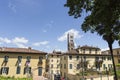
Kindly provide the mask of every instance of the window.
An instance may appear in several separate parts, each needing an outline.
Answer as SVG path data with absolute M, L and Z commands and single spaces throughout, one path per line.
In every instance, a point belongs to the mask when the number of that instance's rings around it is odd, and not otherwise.
M 38 75 L 41 76 L 42 74 L 42 67 L 38 67 Z
M 70 69 L 72 69 L 72 64 L 70 64 Z
M 77 64 L 77 65 L 76 69 L 80 69 L 80 64 Z
M 112 64 L 108 64 L 109 69 L 111 69 L 112 68 Z
M 73 40 L 70 40 L 70 42 L 73 42 Z
M 96 56 L 95 59 L 97 62 L 99 59 L 99 57 Z
M 119 51 L 117 51 L 117 55 L 119 55 Z
M 73 36 L 70 36 L 70 38 L 73 38 Z
M 106 57 L 102 57 L 103 60 L 106 60 Z
M 16 70 L 16 74 L 20 74 L 20 71 L 21 67 L 19 65 Z
M 61 63 L 61 67 L 62 69 L 62 65 Z
M 24 74 L 29 73 L 27 74 L 31 74 L 31 67 L 25 67 L 24 70 Z
M 84 58 L 83 61 L 86 62 L 86 56 L 82 57 Z
M 42 64 L 42 59 L 44 58 L 40 56 L 39 59 L 39 64 Z
M 53 68 L 53 64 L 51 64 L 51 68 Z
M 28 62 L 30 62 L 31 56 L 27 56 L 26 58 Z
M 9 56 L 5 56 L 4 58 L 4 62 L 8 62 L 8 60 Z
M 64 71 L 64 78 L 66 78 L 66 73 Z
M 61 77 L 62 76 L 62 72 L 60 72 Z
M 84 60 L 86 60 L 86 56 L 84 56 Z
M 53 62 L 53 59 L 50 61 Z
M 29 66 L 30 64 L 30 62 L 31 56 L 27 56 L 26 59 L 27 59 L 26 62 L 26 66 Z
M 62 60 L 62 56 L 60 59 Z
M 53 57 L 53 55 L 50 56 Z
M 120 63 L 120 59 L 118 59 L 118 63 Z
M 108 60 L 111 60 L 111 57 L 107 57 Z
M 83 49 L 83 53 L 85 54 L 85 49 Z
M 59 65 L 57 63 L 57 68 L 59 68 Z
M 60 60 L 57 60 L 57 64 L 59 61 Z
M 106 66 L 107 65 L 103 64 L 103 68 L 105 71 L 106 67 Z
M 57 74 L 59 74 L 59 70 L 56 70 Z
M 77 60 L 79 60 L 79 56 L 76 56 Z
M 72 60 L 72 56 L 70 54 L 69 59 Z
M 95 51 L 95 54 L 97 54 L 98 50 L 97 52 L 97 48 Z
M 90 79 L 93 80 L 93 78 Z
M 18 63 L 21 63 L 22 57 L 23 56 L 18 56 Z
M 66 56 L 64 56 L 64 60 L 66 60 Z
M 91 54 L 91 49 L 89 49 L 89 53 Z
M 66 69 L 66 64 L 64 64 L 64 69 Z
M 2 67 L 1 70 L 1 74 L 6 74 L 7 75 L 9 71 L 9 67 Z

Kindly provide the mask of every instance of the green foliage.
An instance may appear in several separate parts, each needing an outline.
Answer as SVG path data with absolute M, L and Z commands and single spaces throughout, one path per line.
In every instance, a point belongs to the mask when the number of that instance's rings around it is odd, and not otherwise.
M 15 78 L 14 76 L 12 77 L 11 77 L 7 76 L 9 77 L 0 76 L 0 80 L 32 80 L 32 78 L 27 79 L 29 78 Z
M 74 16 L 74 18 L 78 18 L 81 17 L 82 12 L 84 11 L 88 12 L 89 15 L 87 15 L 81 27 L 83 31 L 88 32 L 86 31 L 90 31 L 92 33 L 96 32 L 98 34 L 106 41 L 107 41 L 108 45 L 109 46 L 112 58 L 113 65 L 115 73 L 115 77 L 117 78 L 115 65 L 113 56 L 112 45 L 115 42 L 113 41 L 118 41 L 119 45 L 120 45 L 120 0 L 67 0 L 66 5 L 65 3 L 65 7 L 68 7 L 69 9 L 68 13 L 70 16 Z
M 80 17 L 83 11 L 85 10 L 86 12 L 90 11 L 90 15 L 86 16 L 86 17 L 83 23 L 81 28 L 82 28 L 83 31 L 88 32 L 86 31 L 91 31 L 93 34 L 93 32 L 97 32 L 98 34 L 103 36 L 103 39 L 110 43 L 112 43 L 115 41 L 113 40 L 118 40 L 119 43 L 120 41 L 120 0 L 67 0 L 67 3 L 64 5 L 67 7 L 69 7 L 69 12 L 68 12 L 70 16 L 74 16 L 76 18 Z
M 120 64 L 116 64 L 116 67 L 120 68 Z
M 117 70 L 117 73 L 119 79 L 120 77 L 120 70 Z

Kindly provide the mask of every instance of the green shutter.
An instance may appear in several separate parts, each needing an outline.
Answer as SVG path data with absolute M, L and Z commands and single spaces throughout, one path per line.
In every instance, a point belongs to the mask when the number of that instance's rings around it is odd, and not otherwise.
M 4 58 L 5 63 L 6 62 L 8 62 L 8 58 L 10 57 L 6 56 Z
M 20 66 L 18 66 L 16 72 L 16 74 L 20 74 L 20 68 L 21 70 Z

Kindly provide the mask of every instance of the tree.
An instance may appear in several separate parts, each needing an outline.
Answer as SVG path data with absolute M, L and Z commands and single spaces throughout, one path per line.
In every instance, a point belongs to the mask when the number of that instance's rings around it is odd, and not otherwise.
M 96 32 L 98 35 L 102 36 L 102 38 L 106 41 L 107 41 L 110 51 L 112 59 L 113 65 L 114 70 L 115 80 L 118 80 L 117 77 L 115 64 L 114 59 L 112 47 L 112 43 L 113 45 L 114 41 L 118 41 L 119 45 L 120 43 L 120 0 L 67 0 L 66 5 L 65 3 L 65 7 L 68 7 L 69 9 L 68 13 L 70 16 L 74 16 L 74 18 L 78 18 L 81 17 L 82 12 L 85 11 L 87 11 L 85 12 L 89 14 L 85 17 L 85 18 L 84 22 L 83 22 L 81 27 L 83 31 L 88 32 L 86 31 L 90 31 L 92 33 Z

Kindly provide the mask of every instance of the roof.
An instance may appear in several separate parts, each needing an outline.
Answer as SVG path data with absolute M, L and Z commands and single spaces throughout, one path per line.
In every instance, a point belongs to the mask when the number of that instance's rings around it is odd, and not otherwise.
M 54 52 L 47 54 L 50 55 L 61 55 L 63 53 L 59 51 L 52 51 Z
M 66 54 L 78 54 L 80 53 L 76 50 L 78 49 L 72 49 L 74 50 L 67 51 Z
M 85 54 L 73 53 L 69 53 L 67 52 L 61 55 L 74 55 L 87 56 L 112 56 L 109 54 Z M 114 54 L 114 56 L 115 56 L 115 55 Z
M 114 52 L 114 51 L 118 51 L 120 53 L 120 48 L 115 48 L 113 49 L 113 55 L 120 55 L 120 54 L 118 54 Z M 110 54 L 110 50 L 106 50 L 104 51 L 100 52 L 103 54 Z
M 77 48 L 86 49 L 96 49 L 100 50 L 100 48 L 91 46 L 85 45 L 83 46 L 80 47 L 80 46 Z
M 30 48 L 32 47 L 26 48 L 12 48 L 8 47 L 10 48 L 6 47 L 0 47 L 0 53 L 7 53 L 5 52 L 12 53 L 30 53 L 43 54 L 47 55 L 46 54 L 48 53 L 44 52 L 37 50 Z

